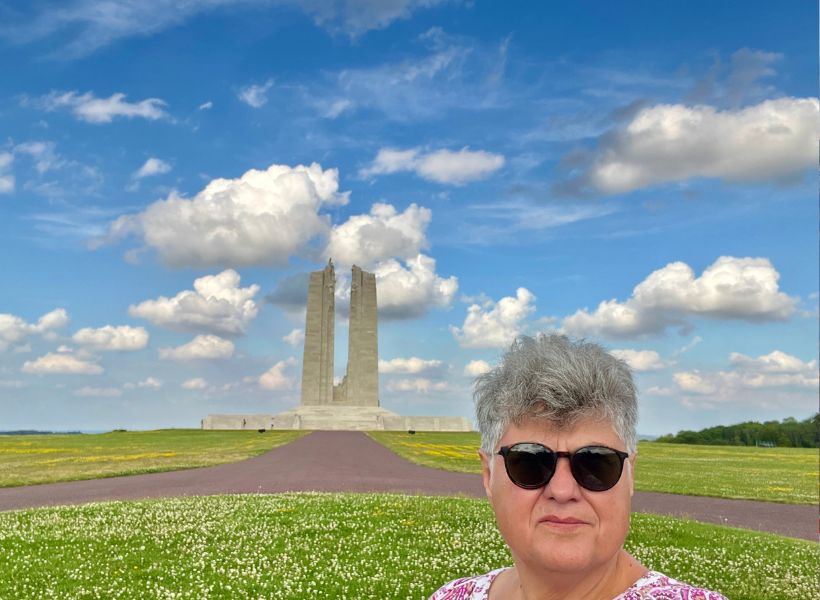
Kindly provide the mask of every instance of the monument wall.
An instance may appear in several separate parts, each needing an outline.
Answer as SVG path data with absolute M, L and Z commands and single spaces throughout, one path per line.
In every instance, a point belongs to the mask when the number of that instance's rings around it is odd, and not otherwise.
M 200 423 L 203 430 L 336 430 L 363 431 L 446 431 L 450 432 L 473 431 L 470 421 L 463 417 L 424 417 L 402 416 L 382 408 L 367 407 L 318 406 L 314 407 L 303 407 L 282 413 L 267 415 L 262 414 L 252 415 L 209 415 Z
M 377 301 L 375 275 L 362 271 L 359 267 L 354 265 L 352 271 L 349 325 L 348 356 L 346 380 L 346 404 L 358 406 L 379 406 L 378 387 Z
M 302 373 L 301 404 L 305 406 L 327 405 L 333 403 L 334 345 L 335 307 L 335 273 L 333 265 L 330 260 L 324 270 L 310 273 L 309 283 Z

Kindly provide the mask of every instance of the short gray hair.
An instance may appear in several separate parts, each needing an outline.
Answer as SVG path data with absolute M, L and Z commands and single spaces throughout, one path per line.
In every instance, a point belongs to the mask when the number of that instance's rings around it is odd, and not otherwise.
M 580 419 L 588 417 L 608 419 L 631 455 L 636 449 L 637 402 L 635 386 L 630 369 L 625 363 L 605 351 L 600 345 L 582 340 L 574 341 L 563 335 L 555 334 L 539 334 L 535 338 L 524 336 L 517 338 L 495 368 L 477 378 L 474 391 L 474 399 L 482 449 L 490 456 L 496 451 L 496 446 L 510 424 L 520 424 L 526 417 L 542 418 L 562 427 L 571 425 Z

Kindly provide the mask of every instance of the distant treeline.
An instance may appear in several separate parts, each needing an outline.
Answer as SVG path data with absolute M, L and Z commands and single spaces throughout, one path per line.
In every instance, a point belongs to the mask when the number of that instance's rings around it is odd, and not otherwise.
M 58 434 L 62 435 L 67 434 L 81 434 L 81 431 L 74 431 L 56 432 L 50 431 L 28 430 L 15 430 L 13 431 L 0 431 L 0 435 L 47 435 Z
M 728 426 L 717 426 L 697 431 L 684 430 L 672 435 L 661 436 L 655 441 L 662 442 L 687 444 L 765 446 L 814 448 L 820 447 L 820 413 L 801 421 L 789 417 L 780 422 L 776 421 L 759 422 L 750 421 Z

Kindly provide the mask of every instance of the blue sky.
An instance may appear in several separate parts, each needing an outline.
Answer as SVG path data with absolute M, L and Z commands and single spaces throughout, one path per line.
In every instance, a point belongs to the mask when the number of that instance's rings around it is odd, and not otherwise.
M 332 257 L 337 266 L 337 376 L 344 374 L 349 267 L 354 263 L 378 274 L 381 405 L 402 414 L 471 415 L 471 379 L 491 366 L 516 335 L 555 330 L 601 342 L 633 366 L 639 387 L 641 434 L 657 434 L 749 419 L 804 418 L 817 410 L 818 271 L 816 6 L 798 2 L 786 10 L 767 2 L 540 3 L 514 7 L 504 3 L 328 0 L 175 2 L 0 2 L 0 291 L 0 428 L 77 429 L 191 427 L 208 413 L 274 413 L 298 404 L 307 275 Z

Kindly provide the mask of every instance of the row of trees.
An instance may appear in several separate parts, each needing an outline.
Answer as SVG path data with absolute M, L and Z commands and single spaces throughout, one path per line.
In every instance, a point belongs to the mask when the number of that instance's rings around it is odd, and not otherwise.
M 766 446 L 816 448 L 820 447 L 820 413 L 801 421 L 789 417 L 780 422 L 776 421 L 759 422 L 749 421 L 734 425 L 710 427 L 699 431 L 680 430 L 677 434 L 662 436 L 656 440 L 660 442 L 691 444 L 722 445 Z

